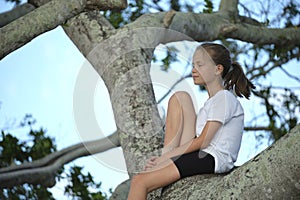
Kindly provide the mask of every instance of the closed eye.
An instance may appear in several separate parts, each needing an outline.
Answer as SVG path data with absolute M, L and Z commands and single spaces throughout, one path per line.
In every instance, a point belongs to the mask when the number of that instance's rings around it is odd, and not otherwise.
M 192 66 L 193 68 L 198 67 L 200 67 L 204 65 L 200 64 L 197 63 L 195 67 L 195 64 L 192 64 Z

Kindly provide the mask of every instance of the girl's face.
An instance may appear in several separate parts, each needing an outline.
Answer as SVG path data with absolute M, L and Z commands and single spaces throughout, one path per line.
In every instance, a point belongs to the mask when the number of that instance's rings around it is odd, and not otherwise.
M 214 63 L 207 52 L 207 51 L 200 49 L 201 50 L 196 50 L 193 56 L 193 63 L 192 75 L 194 82 L 194 84 L 199 85 L 203 85 L 205 86 L 214 81 L 215 81 L 216 77 L 217 66 Z

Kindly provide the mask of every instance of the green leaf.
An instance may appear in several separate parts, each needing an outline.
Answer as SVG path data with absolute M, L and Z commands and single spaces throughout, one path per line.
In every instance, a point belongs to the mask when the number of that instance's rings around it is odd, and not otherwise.
M 213 13 L 213 4 L 211 0 L 205 0 L 205 6 L 203 10 L 203 13 Z

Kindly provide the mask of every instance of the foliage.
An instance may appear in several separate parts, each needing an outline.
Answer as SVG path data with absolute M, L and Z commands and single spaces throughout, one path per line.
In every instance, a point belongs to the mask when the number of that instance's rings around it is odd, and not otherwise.
M 208 0 L 205 0 L 205 8 L 203 9 L 203 13 L 212 13 L 213 11 L 213 5 L 212 1 Z
M 82 170 L 83 168 L 78 166 L 74 166 L 70 169 L 70 173 L 67 176 L 70 180 L 69 184 L 65 187 L 65 194 L 74 198 L 75 197 L 79 197 L 80 199 L 84 199 L 103 200 L 107 199 L 106 195 L 104 194 L 100 191 L 98 191 L 101 185 L 101 183 L 95 183 L 90 173 L 86 175 L 82 174 Z M 94 191 L 96 192 L 91 192 Z
M 205 5 L 203 6 L 202 2 L 198 3 L 193 3 L 192 1 L 164 0 L 137 0 L 139 1 L 132 0 L 128 0 L 128 7 L 121 12 L 117 11 L 106 11 L 102 13 L 110 23 L 116 28 L 118 28 L 129 23 L 135 21 L 139 17 L 149 12 L 162 12 L 172 10 L 178 11 L 201 12 L 201 8 L 205 13 L 212 13 L 213 9 L 213 2 L 210 0 L 205 0 Z
M 178 50 L 173 46 L 169 46 L 171 47 L 167 47 L 166 51 L 166 55 L 165 58 L 161 59 L 161 60 L 163 64 L 161 68 L 161 70 L 166 71 L 169 69 L 171 64 L 177 61 L 178 61 L 177 56 Z
M 0 151 L 1 155 L 0 156 L 1 160 L 0 161 L 0 167 L 6 167 L 14 164 L 18 164 L 35 160 L 39 159 L 55 151 L 56 151 L 56 147 L 52 138 L 45 136 L 45 130 L 43 129 L 38 130 L 34 130 L 30 128 L 28 135 L 29 137 L 29 141 L 21 141 L 16 137 L 9 133 L 4 133 L 4 131 L 1 132 Z M 26 115 L 23 120 L 20 124 L 22 127 L 34 125 L 35 121 L 31 115 Z
M 56 146 L 53 138 L 46 135 L 46 131 L 42 128 L 35 130 L 32 128 L 36 121 L 31 115 L 26 115 L 20 124 L 23 129 L 29 128 L 28 138 L 25 140 L 21 140 L 12 134 L 1 131 L 0 144 L 0 168 L 16 165 L 40 159 L 56 151 Z M 57 173 L 57 180 L 64 179 L 64 173 L 69 184 L 65 188 L 65 194 L 74 199 L 104 200 L 108 197 L 100 191 L 101 183 L 96 183 L 93 178 L 89 173 L 86 176 L 82 171 L 82 167 L 74 166 L 69 169 L 69 171 L 62 169 Z M 0 199 L 9 199 L 13 200 L 22 199 L 30 200 L 41 199 L 54 199 L 52 193 L 46 188 L 40 185 L 24 184 L 24 185 L 6 189 L 0 189 Z

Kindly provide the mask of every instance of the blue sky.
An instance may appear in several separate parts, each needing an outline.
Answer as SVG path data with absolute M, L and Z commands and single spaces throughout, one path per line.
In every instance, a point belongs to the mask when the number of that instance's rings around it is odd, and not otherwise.
M 27 132 L 22 129 L 16 127 L 12 128 L 14 124 L 18 122 L 27 114 L 32 114 L 37 121 L 36 127 L 44 127 L 49 135 L 55 139 L 59 150 L 68 146 L 83 141 L 103 137 L 98 131 L 99 127 L 105 136 L 111 133 L 115 130 L 114 120 L 109 99 L 108 93 L 101 79 L 90 65 L 86 65 L 84 58 L 70 40 L 64 33 L 62 29 L 59 27 L 55 29 L 37 37 L 26 45 L 10 54 L 0 61 L 0 128 L 4 129 L 13 133 L 20 138 L 26 138 Z M 117 149 L 95 156 L 79 159 L 73 163 L 82 166 L 94 176 L 97 181 L 101 181 L 103 189 L 107 192 L 109 188 L 114 188 L 120 183 L 128 178 L 125 169 L 122 153 L 120 149 Z M 82 74 L 82 70 L 86 70 L 89 81 L 93 83 L 95 88 L 93 101 L 94 103 L 94 110 L 98 124 L 94 132 L 86 133 L 78 133 L 78 128 L 74 119 L 74 96 L 75 86 Z M 255 151 L 255 134 L 246 132 L 243 137 L 243 141 L 238 163 L 242 164 L 261 150 L 267 146 L 266 141 Z M 256 99 L 252 99 L 251 101 L 241 100 L 245 109 L 246 119 L 246 123 L 250 121 L 252 116 L 264 112 L 259 105 L 260 101 Z M 287 81 L 287 77 L 278 70 L 272 73 L 265 82 L 270 82 L 274 85 L 296 87 L 300 86 L 294 81 Z M 300 63 L 294 62 L 288 65 L 289 72 L 300 78 L 298 67 Z M 53 189 L 57 197 L 62 195 L 63 189 L 63 183 L 56 185 Z M 207 97 L 205 93 L 197 95 L 198 108 L 203 104 Z M 159 96 L 164 93 L 163 85 L 155 84 L 156 95 Z M 5 4 L 0 0 L 0 12 L 10 8 L 9 4 Z M 177 72 L 174 70 L 175 75 L 166 74 L 163 72 L 151 71 L 153 73 L 175 78 Z M 192 81 L 188 79 L 189 87 L 193 87 Z M 179 85 L 178 89 L 184 88 L 184 85 Z M 82 121 L 87 120 L 89 117 L 83 117 Z M 197 93 L 196 88 L 192 88 L 193 92 Z M 158 70 L 154 65 L 153 70 Z M 162 105 L 167 105 L 165 100 Z

